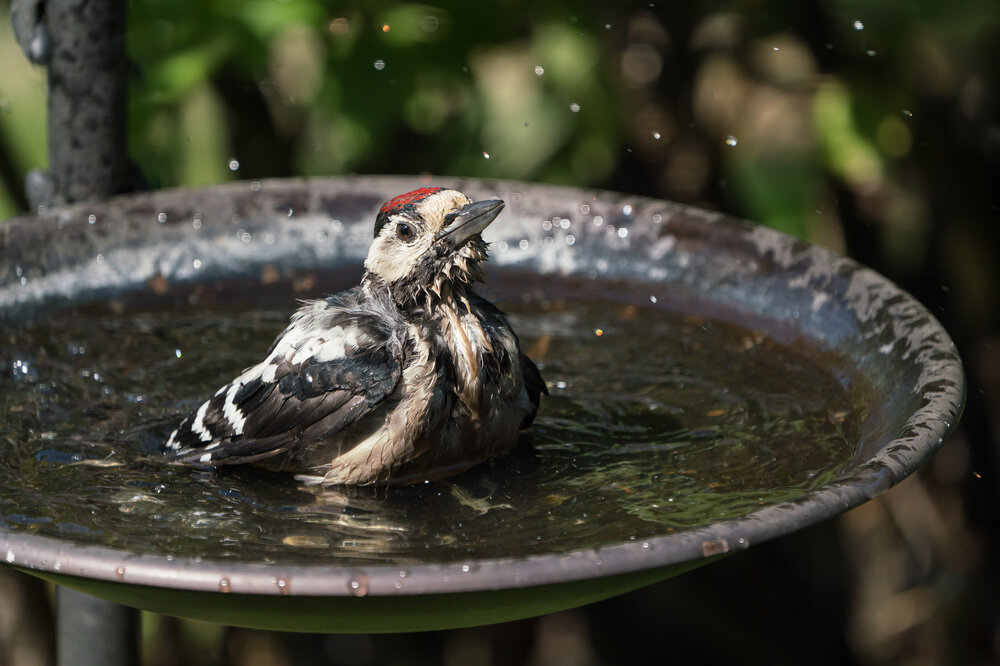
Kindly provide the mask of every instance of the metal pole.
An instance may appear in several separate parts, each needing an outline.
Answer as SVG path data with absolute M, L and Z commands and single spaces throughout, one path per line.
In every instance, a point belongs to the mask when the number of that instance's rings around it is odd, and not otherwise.
M 30 61 L 48 66 L 48 97 L 49 171 L 29 174 L 26 187 L 29 200 L 37 207 L 95 200 L 126 191 L 128 183 L 128 164 L 126 140 L 127 110 L 126 0 L 15 0 L 12 10 L 12 20 L 18 40 Z
M 139 615 L 137 610 L 97 598 L 59 585 L 57 589 L 57 644 L 58 666 L 139 666 Z

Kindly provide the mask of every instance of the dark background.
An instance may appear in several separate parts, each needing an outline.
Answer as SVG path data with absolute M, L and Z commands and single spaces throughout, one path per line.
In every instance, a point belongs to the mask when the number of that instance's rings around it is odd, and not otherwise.
M 968 374 L 968 401 L 961 427 L 931 463 L 890 493 L 836 519 L 649 588 L 585 608 L 531 620 L 477 629 L 389 636 L 298 636 L 239 630 L 145 615 L 143 647 L 147 664 L 610 664 L 655 663 L 750 664 L 990 664 L 1000 660 L 1000 537 L 997 523 L 1000 425 L 1000 261 L 1000 4 L 995 1 L 656 2 L 491 1 L 426 5 L 400 2 L 330 3 L 313 0 L 135 0 L 129 3 L 129 49 L 132 60 L 129 151 L 152 187 L 213 184 L 235 179 L 355 173 L 482 176 L 597 187 L 682 201 L 753 219 L 850 255 L 899 283 L 930 308 L 958 343 Z M 10 36 L 7 0 L 0 2 L 0 219 L 27 210 L 21 186 L 27 169 L 45 166 L 45 72 L 26 63 Z M 0 664 L 43 664 L 52 658 L 50 604 L 43 588 L 26 578 L 0 571 Z

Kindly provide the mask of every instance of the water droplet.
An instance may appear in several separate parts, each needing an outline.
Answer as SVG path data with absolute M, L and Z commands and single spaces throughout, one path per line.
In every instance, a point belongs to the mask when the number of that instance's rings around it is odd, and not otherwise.
M 777 52 L 779 51 L 779 47 L 773 47 L 773 52 Z
M 527 250 L 530 244 L 527 239 L 523 239 L 521 240 L 520 240 L 518 245 L 521 250 Z
M 382 71 L 385 69 L 386 65 L 385 61 L 381 59 L 379 59 L 374 62 L 374 68 L 378 71 Z
M 230 170 L 235 172 L 239 169 L 240 165 L 239 161 L 235 158 L 231 158 L 228 163 L 228 167 Z
M 590 204 L 581 204 L 579 208 L 580 212 L 585 215 L 589 214 L 591 209 L 589 205 Z
M 119 580 L 123 580 L 126 571 L 124 567 L 117 567 L 115 571 L 116 576 Z
M 219 592 L 224 593 L 229 593 L 231 590 L 231 584 L 228 578 L 221 578 L 218 584 L 218 588 Z
M 12 550 L 8 550 L 5 558 L 7 563 L 13 563 L 15 560 L 15 556 Z
M 622 207 L 622 212 L 625 216 L 629 216 L 631 215 L 633 211 L 633 207 L 631 205 L 627 204 Z
M 866 50 L 866 55 L 873 57 L 877 55 L 877 51 L 873 49 L 868 49 L 870 50 Z
M 655 304 L 656 302 L 657 304 L 657 297 L 653 295 L 652 294 L 649 298 L 651 303 Z
M 277 578 L 275 582 L 279 590 L 282 595 L 290 595 L 290 586 L 289 581 L 283 578 Z
M 430 33 L 434 32 L 438 29 L 440 22 L 438 17 L 433 15 L 426 15 L 421 20 L 421 28 L 426 32 Z
M 570 220 L 566 219 L 562 219 L 559 223 L 560 228 L 564 229 L 565 230 L 570 228 L 571 224 Z
M 604 333 L 603 329 L 597 327 L 594 331 L 595 336 L 600 337 L 602 337 Z
M 462 572 L 467 573 L 469 572 L 471 568 L 469 564 L 462 564 L 461 567 Z
M 603 217 L 598 215 L 593 218 L 593 222 L 594 226 L 598 227 L 602 226 L 603 222 Z
M 398 574 L 400 578 L 405 578 L 408 576 L 408 572 L 405 570 L 400 570 Z
M 202 265 L 202 261 L 199 259 L 194 259 L 192 263 L 193 267 L 196 269 L 200 269 Z
M 97 219 L 96 215 L 92 214 L 91 213 L 88 217 L 88 222 L 91 226 L 92 225 L 96 224 Z
M 566 244 L 570 246 L 574 245 L 576 240 L 574 235 L 570 234 L 566 235 L 565 240 Z
M 653 131 L 652 133 L 652 137 L 656 140 L 660 140 L 662 136 L 660 132 L 658 131 Z
M 652 221 L 656 224 L 661 224 L 663 219 L 663 218 L 662 214 L 658 213 L 654 213 L 652 217 Z
M 349 591 L 352 595 L 361 597 L 367 595 L 369 590 L 369 580 L 367 576 L 363 574 L 359 574 L 349 580 L 348 587 Z
M 731 147 L 735 147 L 738 143 L 738 139 L 732 135 L 728 135 L 725 139 L 726 144 Z
M 541 227 L 543 231 L 550 231 L 553 227 L 553 223 L 549 220 L 545 220 L 541 223 Z
M 611 24 L 605 24 L 604 27 L 605 30 L 609 30 L 612 28 Z
M 541 65 L 536 65 L 534 68 L 534 72 L 536 76 L 541 76 L 543 75 L 545 70 L 544 69 Z
M 570 111 L 574 113 L 575 113 L 579 112 L 581 107 L 578 103 L 571 103 L 569 106 Z
M 853 28 L 857 31 L 859 31 L 864 30 L 864 26 L 863 22 L 859 20 L 855 20 L 853 23 Z
M 626 238 L 628 234 L 628 229 L 624 227 L 620 227 L 617 231 L 617 234 L 619 238 Z
M 482 154 L 485 159 L 490 159 L 490 155 L 487 151 L 483 151 Z
M 388 33 L 391 29 L 390 25 L 388 24 L 384 24 L 380 27 L 383 33 Z

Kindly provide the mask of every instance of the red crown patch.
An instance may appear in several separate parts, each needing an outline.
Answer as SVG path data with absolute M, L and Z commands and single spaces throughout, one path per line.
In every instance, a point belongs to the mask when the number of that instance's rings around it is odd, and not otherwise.
M 442 187 L 424 187 L 399 195 L 388 201 L 381 207 L 380 213 L 389 213 L 399 208 L 419 202 L 437 192 L 446 189 Z

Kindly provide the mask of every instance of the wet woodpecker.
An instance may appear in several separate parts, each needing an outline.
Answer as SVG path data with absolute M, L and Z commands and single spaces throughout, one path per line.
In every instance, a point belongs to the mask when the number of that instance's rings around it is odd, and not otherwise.
M 324 299 L 306 302 L 292 317 L 290 325 L 277 337 L 263 361 L 249 368 L 198 407 L 170 435 L 164 450 L 176 462 L 213 466 L 248 463 L 295 473 L 302 482 L 325 484 L 400 484 L 448 476 L 513 447 L 535 416 L 544 385 L 536 365 L 520 351 L 519 342 L 504 313 L 474 291 L 473 284 L 483 279 L 482 264 L 487 258 L 487 245 L 479 235 L 497 216 L 505 204 L 499 200 L 473 202 L 459 191 L 429 186 L 395 197 L 380 207 L 361 285 Z

